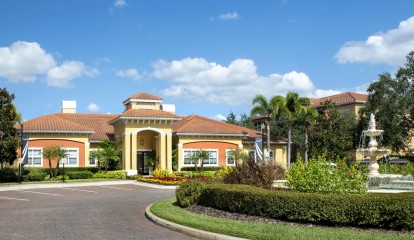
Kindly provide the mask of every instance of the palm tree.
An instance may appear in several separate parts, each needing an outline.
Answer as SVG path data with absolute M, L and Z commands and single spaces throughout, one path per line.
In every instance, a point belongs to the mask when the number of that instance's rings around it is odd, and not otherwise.
M 256 95 L 252 101 L 252 105 L 256 105 L 252 108 L 251 113 L 252 116 L 262 115 L 265 116 L 265 124 L 267 136 L 267 153 L 269 153 L 270 149 L 270 126 L 269 121 L 273 115 L 274 111 L 277 106 L 274 104 L 278 102 L 278 100 L 274 98 L 276 98 L 277 97 L 272 97 L 269 102 L 263 95 L 259 94 L 257 95 Z
M 105 168 L 105 172 L 106 172 L 109 166 L 111 160 L 116 161 L 117 161 L 120 159 L 119 155 L 119 151 L 116 147 L 114 143 L 108 140 L 103 140 L 102 142 L 101 140 L 100 147 L 102 148 L 101 153 L 102 164 Z
M 59 170 L 59 166 L 60 160 L 64 158 L 68 158 L 69 155 L 67 151 L 65 151 L 67 150 L 60 147 L 62 146 L 56 146 L 55 151 L 56 156 L 58 159 L 56 166 L 56 170 L 58 171 Z
M 93 151 L 92 152 L 91 150 L 89 158 L 92 158 L 96 160 L 97 162 L 97 166 L 99 171 L 101 171 L 101 155 L 102 157 L 101 150 L 99 149 Z
M 235 164 L 237 167 L 239 162 L 243 162 L 247 160 L 249 156 L 248 155 L 246 152 L 241 149 L 231 149 L 229 152 L 228 156 L 234 160 Z
M 309 128 L 310 128 L 316 124 L 318 115 L 318 110 L 317 112 L 316 108 L 310 106 L 310 102 L 308 99 L 308 104 L 304 105 L 305 109 L 299 114 L 298 120 L 297 122 L 305 126 L 305 159 L 304 159 L 306 163 L 308 160 L 309 143 L 308 140 L 308 132 Z
M 302 112 L 306 110 L 305 106 L 309 104 L 309 99 L 305 97 L 301 97 L 296 93 L 292 92 L 288 92 L 285 98 L 281 96 L 277 96 L 273 98 L 271 104 L 270 104 L 273 108 L 273 112 L 275 116 L 280 115 L 284 115 L 288 120 L 288 144 L 287 163 L 288 169 L 290 168 L 291 156 L 291 143 L 292 139 L 291 135 L 292 125 L 295 119 Z
M 196 155 L 196 158 L 200 160 L 200 171 L 203 171 L 204 160 L 208 160 L 210 158 L 211 154 L 209 151 L 203 150 L 201 149 L 197 151 L 195 155 Z
M 43 150 L 43 157 L 47 159 L 48 159 L 49 167 L 50 171 L 50 175 L 53 180 L 54 177 L 54 172 L 52 166 L 52 159 L 56 158 L 57 156 L 56 152 L 57 146 L 53 145 L 49 145 L 51 146 L 46 146 Z

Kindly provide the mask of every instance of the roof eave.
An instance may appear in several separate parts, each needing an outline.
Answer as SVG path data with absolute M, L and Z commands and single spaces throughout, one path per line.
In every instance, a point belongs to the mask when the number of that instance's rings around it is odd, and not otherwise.
M 180 133 L 176 132 L 175 134 L 179 136 L 224 136 L 241 137 L 245 137 L 249 135 L 243 134 L 228 134 L 222 133 L 224 134 L 207 133 L 186 133 L 184 132 Z

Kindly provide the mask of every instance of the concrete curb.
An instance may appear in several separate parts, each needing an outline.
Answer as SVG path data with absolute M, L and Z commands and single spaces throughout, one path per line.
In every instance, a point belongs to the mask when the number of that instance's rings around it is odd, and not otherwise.
M 151 213 L 150 209 L 153 204 L 150 204 L 146 209 L 145 215 L 149 220 L 162 227 L 169 229 L 173 231 L 179 232 L 189 236 L 201 239 L 216 240 L 241 240 L 245 238 L 239 238 L 222 234 L 209 232 L 202 230 L 196 229 L 174 223 L 158 217 Z

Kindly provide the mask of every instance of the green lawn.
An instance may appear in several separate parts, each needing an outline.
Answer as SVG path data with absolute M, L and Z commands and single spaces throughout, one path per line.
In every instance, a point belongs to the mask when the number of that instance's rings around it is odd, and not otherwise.
M 403 239 L 414 239 L 414 234 L 402 233 L 396 233 L 380 231 L 369 231 L 348 229 L 329 227 L 319 227 L 304 225 L 268 224 L 252 223 L 219 218 L 196 214 L 181 208 L 175 205 L 175 196 L 155 203 L 151 208 L 151 212 L 157 216 L 172 222 L 191 227 L 208 231 L 239 237 L 253 239 L 330 239 L 336 240 L 341 239 L 368 239 L 394 240 Z

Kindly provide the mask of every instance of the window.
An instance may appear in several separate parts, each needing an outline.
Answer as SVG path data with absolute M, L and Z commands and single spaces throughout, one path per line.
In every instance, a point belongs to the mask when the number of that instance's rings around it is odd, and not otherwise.
M 89 165 L 91 166 L 95 166 L 96 164 L 95 158 L 91 158 L 91 153 L 95 151 L 96 150 L 92 150 L 88 152 L 90 153 L 89 156 Z
M 78 166 L 79 155 L 78 152 L 78 148 L 66 148 L 67 158 L 67 164 L 66 162 L 65 166 Z M 62 163 L 59 164 L 62 165 Z
M 28 151 L 28 165 L 35 166 L 42 166 L 42 162 L 43 158 L 42 153 L 42 148 L 29 148 Z
M 235 166 L 235 163 L 234 154 L 232 154 L 232 151 L 234 151 L 234 149 L 227 149 L 226 152 L 226 162 L 227 166 Z
M 192 160 L 192 156 L 198 152 L 200 150 L 195 149 L 193 150 L 184 150 L 184 165 L 194 165 L 196 162 L 199 166 L 199 160 L 193 159 Z M 210 158 L 203 161 L 203 165 L 212 165 L 217 166 L 218 164 L 218 150 L 211 150 L 203 149 L 204 151 L 208 151 L 210 154 Z

